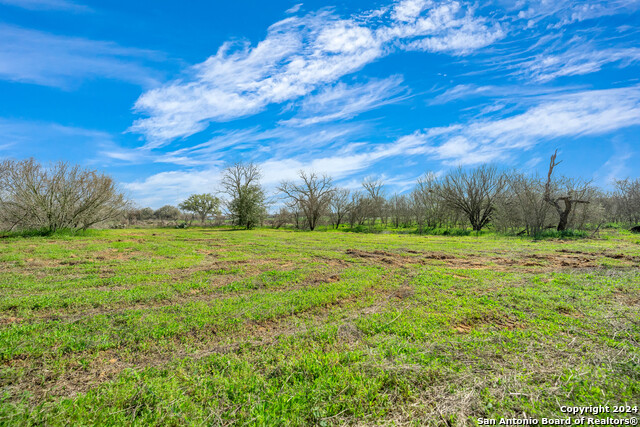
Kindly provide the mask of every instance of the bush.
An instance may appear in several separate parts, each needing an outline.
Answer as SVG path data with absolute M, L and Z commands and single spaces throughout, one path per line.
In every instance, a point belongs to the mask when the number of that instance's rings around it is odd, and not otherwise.
M 120 216 L 128 204 L 123 194 L 119 192 L 112 178 L 93 170 L 83 169 L 79 166 L 61 162 L 45 167 L 32 159 L 20 161 L 7 160 L 0 163 L 0 226 L 8 230 L 45 230 L 51 233 L 61 229 L 83 230 L 100 223 L 115 219 Z

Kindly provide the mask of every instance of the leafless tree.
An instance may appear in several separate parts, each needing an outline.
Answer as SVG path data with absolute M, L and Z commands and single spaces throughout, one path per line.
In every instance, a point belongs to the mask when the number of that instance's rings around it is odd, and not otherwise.
M 434 173 L 430 172 L 419 178 L 414 189 L 411 194 L 412 203 L 414 216 L 418 224 L 419 231 L 422 232 L 424 227 L 435 228 L 443 222 L 444 218 L 444 208 L 441 193 L 442 193 L 441 182 Z
M 551 157 L 544 194 L 544 200 L 554 207 L 559 217 L 557 228 L 558 231 L 563 231 L 567 229 L 571 213 L 573 212 L 575 206 L 579 204 L 586 204 L 590 202 L 583 198 L 586 194 L 589 188 L 589 184 L 574 180 L 564 179 L 559 181 L 553 180 L 553 174 L 554 168 L 561 163 L 556 161 L 557 155 L 557 149 Z
M 361 183 L 367 200 L 363 200 L 362 208 L 366 211 L 365 215 L 370 221 L 370 225 L 375 225 L 377 219 L 380 218 L 382 223 L 386 223 L 386 218 L 384 214 L 385 204 L 384 185 L 382 179 L 375 179 L 368 177 Z
M 316 227 L 320 219 L 328 210 L 334 191 L 331 178 L 325 175 L 319 176 L 314 172 L 307 173 L 302 170 L 298 174 L 302 182 L 298 183 L 290 181 L 284 181 L 279 185 L 278 190 L 284 194 L 289 200 L 290 205 L 295 206 L 299 206 L 304 214 L 308 228 L 313 231 Z
M 392 224 L 395 228 L 411 226 L 412 220 L 411 200 L 405 195 L 394 194 L 387 202 L 387 208 L 391 218 Z
M 274 215 L 272 225 L 273 228 L 277 229 L 291 222 L 292 214 L 287 208 L 281 207 L 279 211 Z
M 507 175 L 508 186 L 512 197 L 511 201 L 515 210 L 508 215 L 513 219 L 517 220 L 520 226 L 524 226 L 524 231 L 529 235 L 537 235 L 545 229 L 549 216 L 550 205 L 544 200 L 545 185 L 540 177 L 536 176 L 528 176 L 514 171 Z
M 335 190 L 329 204 L 331 222 L 336 229 L 338 228 L 345 218 L 348 213 L 351 204 L 350 201 L 350 190 L 341 188 Z
M 368 200 L 361 191 L 354 191 L 351 195 L 351 200 L 349 206 L 348 215 L 348 221 L 351 228 L 363 225 L 366 220 L 367 216 L 368 209 Z
M 620 217 L 626 222 L 631 225 L 638 224 L 640 223 L 640 177 L 633 180 L 628 179 L 622 180 L 615 181 L 615 192 L 613 196 L 615 200 Z
M 49 231 L 55 231 L 59 229 L 86 229 L 97 224 L 114 219 L 122 215 L 128 204 L 124 196 L 119 190 L 111 177 L 97 172 L 64 162 L 55 163 L 46 168 L 33 159 L 19 161 L 6 160 L 0 163 L 0 222 L 8 229 L 45 229 Z
M 466 171 L 460 167 L 448 173 L 442 182 L 440 194 L 445 204 L 451 208 L 464 213 L 467 217 L 474 231 L 480 231 L 488 224 L 494 211 L 496 198 L 500 195 L 504 188 L 505 180 L 503 176 L 494 166 L 483 165 L 473 170 Z

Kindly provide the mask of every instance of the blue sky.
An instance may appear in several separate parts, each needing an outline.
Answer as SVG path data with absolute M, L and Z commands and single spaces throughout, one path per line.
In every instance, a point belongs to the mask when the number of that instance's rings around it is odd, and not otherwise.
M 222 168 L 234 161 L 255 161 L 263 168 L 263 182 L 269 189 L 303 169 L 329 173 L 340 185 L 356 188 L 365 176 L 384 178 L 388 192 L 405 191 L 426 171 L 440 173 L 459 164 L 470 167 L 485 162 L 532 173 L 545 171 L 550 154 L 558 147 L 564 175 L 585 177 L 606 188 L 613 179 L 640 176 L 640 0 L 598 1 L 542 0 L 500 0 L 481 2 L 412 0 L 384 1 L 187 1 L 142 1 L 0 0 L 0 157 L 23 158 L 32 156 L 42 161 L 67 160 L 110 172 L 140 205 L 156 207 L 180 201 L 191 193 L 216 191 Z

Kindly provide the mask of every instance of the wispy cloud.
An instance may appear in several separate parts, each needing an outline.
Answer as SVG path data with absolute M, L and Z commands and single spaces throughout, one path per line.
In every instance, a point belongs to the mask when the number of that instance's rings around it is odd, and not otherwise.
M 0 0 L 0 5 L 7 5 L 14 6 L 30 10 L 37 10 L 48 11 L 55 10 L 77 12 L 87 12 L 92 10 L 87 6 L 83 5 L 67 0 Z
M 528 25 L 532 26 L 541 21 L 550 19 L 554 22 L 549 25 L 553 28 L 561 27 L 572 23 L 585 21 L 605 16 L 609 16 L 624 13 L 630 13 L 640 8 L 640 0 L 587 1 L 571 0 L 557 0 L 553 1 L 545 0 L 531 0 L 526 2 L 515 2 L 521 9 L 518 14 L 518 18 L 528 21 Z
M 473 11 L 455 2 L 436 5 L 425 0 L 415 9 L 408 6 L 416 0 L 404 0 L 397 3 L 392 11 L 381 9 L 379 14 L 368 13 L 368 18 L 353 16 L 344 20 L 327 11 L 312 13 L 302 17 L 290 17 L 271 26 L 265 39 L 255 46 L 225 43 L 215 55 L 191 69 L 188 77 L 143 94 L 135 104 L 135 110 L 150 117 L 137 120 L 130 129 L 135 132 L 142 133 L 148 138 L 148 147 L 159 147 L 176 138 L 188 136 L 203 130 L 212 122 L 224 122 L 262 112 L 269 105 L 295 100 L 360 69 L 366 65 L 398 49 L 419 50 L 463 55 L 485 46 L 502 37 L 504 33 L 498 24 L 485 18 L 474 16 Z
M 534 59 L 527 61 L 520 65 L 522 74 L 535 81 L 543 83 L 563 76 L 582 75 L 597 72 L 608 63 L 618 63 L 618 67 L 624 67 L 640 61 L 640 48 L 633 47 L 625 48 L 611 48 L 598 50 L 578 40 L 564 52 L 556 54 L 548 52 L 537 55 Z
M 303 3 L 298 3 L 285 11 L 285 13 L 290 14 L 294 14 L 298 12 L 301 8 L 303 5 Z
M 145 60 L 158 60 L 162 57 L 156 52 L 119 46 L 115 43 L 63 36 L 7 25 L 0 24 L 0 79 L 65 88 L 71 88 L 83 79 L 98 78 L 107 78 L 116 79 L 148 87 L 158 85 L 157 72 L 143 65 Z
M 507 98 L 512 103 L 521 103 L 527 99 L 531 102 L 538 102 L 541 97 L 554 94 L 576 92 L 577 90 L 584 89 L 584 86 L 571 86 L 553 87 L 538 85 L 490 85 L 480 86 L 473 84 L 460 84 L 446 90 L 428 101 L 428 105 L 439 105 L 460 100 L 466 100 L 476 98 L 498 99 Z
M 414 132 L 387 143 L 349 143 L 350 137 L 330 148 L 328 144 L 333 138 L 332 134 L 318 142 L 319 151 L 307 150 L 295 152 L 291 150 L 278 150 L 278 144 L 282 144 L 286 138 L 300 141 L 293 135 L 297 128 L 279 128 L 266 131 L 256 129 L 227 133 L 199 146 L 170 152 L 165 155 L 199 160 L 191 164 L 195 169 L 160 173 L 126 185 L 146 203 L 156 207 L 156 201 L 176 200 L 188 193 L 214 187 L 224 163 L 223 158 L 210 155 L 224 146 L 238 153 L 247 147 L 237 147 L 237 141 L 254 141 L 251 160 L 257 161 L 264 172 L 263 182 L 268 189 L 273 189 L 283 179 L 295 179 L 298 169 L 328 173 L 337 180 L 347 180 L 371 170 L 375 165 L 392 158 L 433 160 L 447 166 L 466 165 L 497 161 L 506 162 L 513 156 L 532 149 L 537 144 L 557 138 L 599 135 L 632 126 L 640 126 L 640 85 L 621 89 L 583 91 L 570 94 L 552 94 L 539 98 L 538 104 L 510 117 L 479 120 L 443 127 L 431 128 Z M 265 140 L 270 140 L 269 150 L 257 156 L 255 147 Z M 540 161 L 539 156 L 533 156 L 532 160 L 523 167 L 530 168 Z M 278 135 L 282 140 L 271 140 Z
M 312 156 L 307 155 L 294 157 L 277 157 L 259 161 L 258 164 L 263 173 L 262 183 L 266 188 L 268 192 L 273 192 L 278 184 L 283 180 L 297 179 L 298 170 L 317 171 L 328 174 L 338 180 L 351 176 L 356 173 L 362 172 L 377 162 L 390 157 L 401 154 L 407 145 L 407 141 L 399 141 L 394 143 L 371 145 L 361 151 L 354 147 L 345 146 L 331 154 Z M 176 204 L 191 193 L 207 191 L 218 191 L 217 186 L 221 177 L 221 172 L 224 166 L 222 162 L 213 162 L 201 169 L 180 170 L 158 173 L 144 179 L 124 184 L 124 186 L 141 205 L 157 208 L 160 204 L 169 203 Z
M 135 201 L 142 207 L 150 206 L 156 209 L 165 204 L 170 204 L 177 205 L 186 198 L 190 194 L 208 192 L 215 192 L 218 190 L 217 185 L 221 177 L 221 169 L 217 167 L 213 167 L 203 170 L 191 170 L 169 171 L 152 175 L 144 179 L 123 184 L 124 188 Z
M 131 149 L 113 146 L 98 153 L 103 157 L 133 164 L 149 163 L 166 163 L 190 167 L 210 165 L 215 162 L 241 155 L 245 152 L 251 154 L 250 161 L 269 156 L 276 158 L 294 157 L 302 153 L 313 155 L 325 150 L 337 151 L 341 147 L 358 140 L 368 131 L 367 127 L 361 124 L 328 124 L 315 126 L 308 128 L 287 127 L 281 126 L 268 129 L 262 129 L 258 127 L 242 129 L 217 131 L 208 141 L 174 150 L 154 150 L 147 147 L 142 147 Z M 299 143 L 304 140 L 304 144 Z
M 563 94 L 555 97 L 551 95 L 537 105 L 520 114 L 493 120 L 482 120 L 463 125 L 457 125 L 418 132 L 412 136 L 421 140 L 421 145 L 416 144 L 415 153 L 423 153 L 449 164 L 474 164 L 502 159 L 517 150 L 528 150 L 541 141 L 570 136 L 574 137 L 603 134 L 626 127 L 640 125 L 640 85 L 625 88 L 604 90 L 584 91 L 572 94 Z
M 322 89 L 317 95 L 307 97 L 303 100 L 297 113 L 293 118 L 281 121 L 280 124 L 291 126 L 303 126 L 352 118 L 362 113 L 405 99 L 407 95 L 407 89 L 402 87 L 402 79 L 399 75 L 384 79 L 373 79 L 367 83 L 350 86 L 342 83 Z
M 21 158 L 30 157 L 36 157 L 41 160 L 51 161 L 64 160 L 76 160 L 81 159 L 83 163 L 87 161 L 87 153 L 90 157 L 97 149 L 114 146 L 114 139 L 112 135 L 104 131 L 73 126 L 67 126 L 52 122 L 10 119 L 6 118 L 0 118 L 0 156 Z

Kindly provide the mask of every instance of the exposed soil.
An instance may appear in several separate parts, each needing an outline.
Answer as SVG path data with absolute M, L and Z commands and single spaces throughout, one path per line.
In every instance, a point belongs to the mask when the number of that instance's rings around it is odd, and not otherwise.
M 640 266 L 640 257 L 606 252 L 596 253 L 562 250 L 551 253 L 529 254 L 515 254 L 503 257 L 478 254 L 463 258 L 440 252 L 427 252 L 407 251 L 410 255 L 380 251 L 365 251 L 353 249 L 348 249 L 345 254 L 371 262 L 399 266 L 410 264 L 420 264 L 427 265 L 434 261 L 443 261 L 445 266 L 454 268 L 469 269 L 490 269 L 494 271 L 505 271 L 517 268 L 526 271 L 536 271 L 587 268 L 598 268 L 602 259 L 609 258 L 624 261 L 624 267 Z
M 517 321 L 507 317 L 489 316 L 471 319 L 461 323 L 452 326 L 457 333 L 468 333 L 480 327 L 489 325 L 501 329 L 506 329 L 511 330 L 524 328 L 524 325 Z
M 393 265 L 397 266 L 402 265 L 409 263 L 407 256 L 392 253 L 379 250 L 373 251 L 371 252 L 354 249 L 346 249 L 346 254 L 351 256 L 355 258 L 360 258 L 373 261 L 377 263 L 381 263 L 394 266 Z

